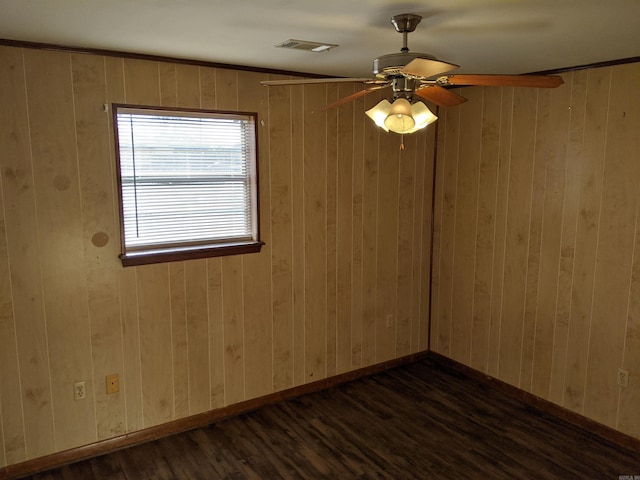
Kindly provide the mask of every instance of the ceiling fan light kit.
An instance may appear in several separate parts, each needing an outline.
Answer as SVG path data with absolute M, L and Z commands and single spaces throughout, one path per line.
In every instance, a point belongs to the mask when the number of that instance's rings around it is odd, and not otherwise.
M 436 121 L 437 117 L 431 112 L 425 104 L 419 101 L 412 104 L 405 98 L 398 98 L 392 104 L 388 100 L 384 99 L 372 108 L 365 112 L 374 122 L 378 126 L 387 132 L 391 131 L 400 134 L 408 134 L 419 130 Z
M 385 99 L 365 112 L 376 124 L 386 132 L 390 131 L 401 134 L 414 133 L 438 119 L 422 101 L 415 101 L 415 95 L 440 107 L 454 107 L 468 100 L 447 88 L 454 86 L 505 86 L 543 88 L 555 88 L 563 83 L 562 77 L 547 75 L 442 75 L 457 69 L 458 65 L 441 61 L 429 54 L 409 52 L 407 44 L 408 33 L 413 32 L 422 19 L 421 15 L 411 14 L 399 14 L 390 19 L 398 33 L 403 34 L 403 45 L 400 52 L 377 57 L 373 63 L 374 79 L 348 78 L 263 81 L 262 85 L 268 86 L 339 82 L 359 82 L 367 85 L 365 89 L 356 92 L 325 107 L 325 109 L 335 108 L 377 90 L 392 87 L 393 95 L 392 103 Z

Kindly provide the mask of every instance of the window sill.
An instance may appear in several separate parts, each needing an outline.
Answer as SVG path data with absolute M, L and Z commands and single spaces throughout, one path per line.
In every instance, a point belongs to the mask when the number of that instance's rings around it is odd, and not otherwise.
M 119 256 L 124 267 L 168 262 L 181 261 L 213 257 L 255 253 L 260 252 L 264 242 L 259 241 L 253 242 L 233 243 L 229 244 L 209 245 L 198 247 L 189 247 L 181 249 L 172 248 L 170 249 L 159 249 L 146 251 L 125 253 Z

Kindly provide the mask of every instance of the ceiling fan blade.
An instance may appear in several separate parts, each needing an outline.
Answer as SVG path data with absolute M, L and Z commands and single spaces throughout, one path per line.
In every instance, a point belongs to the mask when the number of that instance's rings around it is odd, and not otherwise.
M 446 85 L 503 86 L 528 87 L 545 88 L 556 88 L 564 83 L 562 76 L 540 75 L 463 75 L 449 75 L 443 78 L 443 83 L 438 78 L 438 83 L 442 83 Z
M 325 111 L 331 109 L 336 108 L 342 105 L 350 102 L 367 94 L 380 89 L 386 88 L 392 84 L 387 85 L 375 86 L 358 91 L 352 94 L 342 98 L 332 103 L 321 108 L 320 111 Z
M 457 69 L 460 66 L 436 60 L 424 58 L 415 58 L 402 68 L 400 72 L 407 75 L 428 78 Z
M 280 86 L 293 85 L 316 84 L 331 83 L 354 82 L 366 82 L 371 81 L 371 78 L 313 78 L 309 79 L 285 80 L 279 80 L 261 81 L 260 84 L 264 86 Z
M 467 99 L 451 91 L 437 85 L 432 85 L 423 87 L 416 90 L 415 93 L 422 98 L 442 107 L 451 107 L 459 105 L 467 101 Z

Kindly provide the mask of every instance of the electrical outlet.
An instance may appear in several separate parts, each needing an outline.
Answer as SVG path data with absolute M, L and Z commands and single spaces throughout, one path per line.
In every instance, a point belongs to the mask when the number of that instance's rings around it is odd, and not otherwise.
M 74 399 L 77 400 L 85 399 L 86 397 L 85 382 L 83 381 L 79 381 L 81 382 L 76 382 L 73 384 L 74 390 Z
M 393 318 L 393 314 L 387 314 L 386 319 L 386 326 L 387 328 L 391 328 L 392 327 L 394 323 Z
M 112 375 L 107 375 L 105 379 L 106 381 L 106 392 L 107 394 L 111 394 L 119 392 L 119 378 L 118 374 L 110 374 Z
M 629 379 L 629 371 L 621 368 L 618 369 L 617 378 L 617 385 L 624 388 L 628 387 Z

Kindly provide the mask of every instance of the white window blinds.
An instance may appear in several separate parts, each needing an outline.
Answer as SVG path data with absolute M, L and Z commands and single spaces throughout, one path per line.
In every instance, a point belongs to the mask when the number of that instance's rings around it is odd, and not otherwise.
M 117 139 L 119 151 L 122 215 L 125 253 L 156 248 L 178 248 L 255 240 L 257 234 L 255 118 L 251 115 L 205 112 L 183 112 L 117 107 L 116 112 Z

